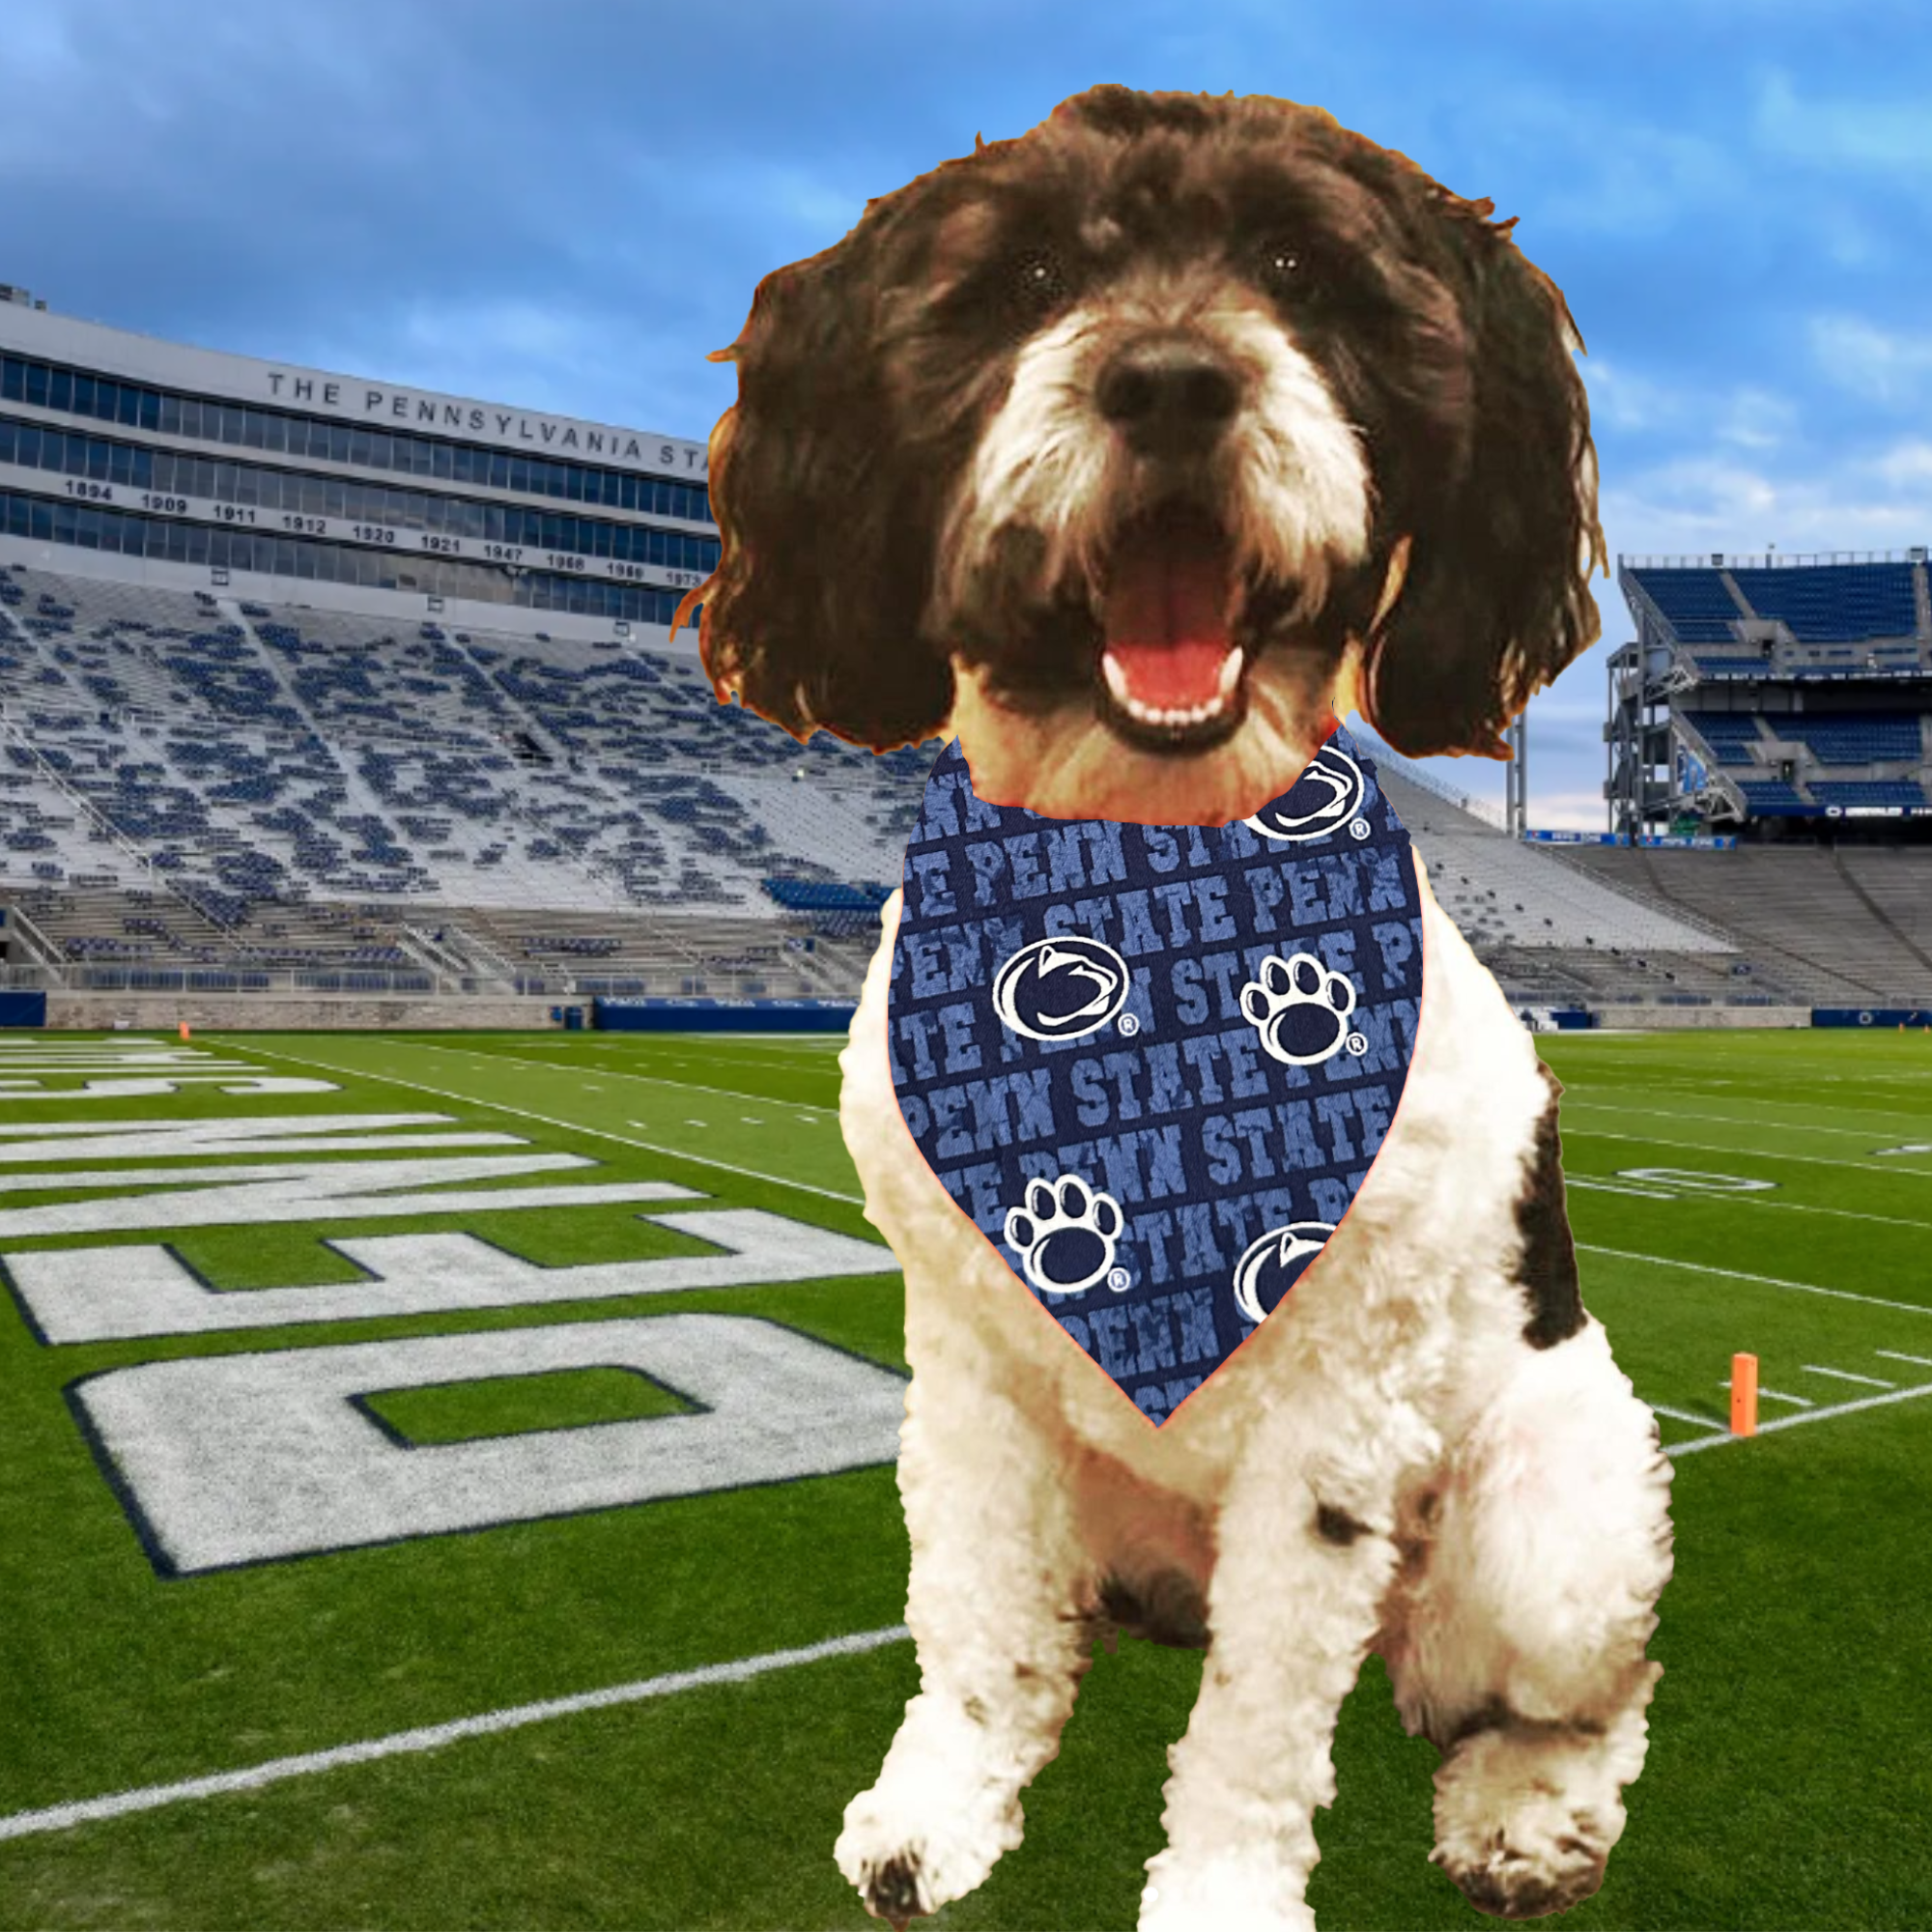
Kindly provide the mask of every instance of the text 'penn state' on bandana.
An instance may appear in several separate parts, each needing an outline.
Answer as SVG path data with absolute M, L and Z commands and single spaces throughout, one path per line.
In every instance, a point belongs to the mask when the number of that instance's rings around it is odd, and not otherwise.
M 1398 1109 L 1417 1037 L 1423 975 L 1420 897 L 1408 838 L 1354 743 L 1339 725 L 1289 792 L 1247 820 L 1212 828 L 1062 820 L 979 801 L 956 740 L 937 759 L 907 851 L 888 1008 L 888 1046 L 898 1103 L 914 1142 L 947 1191 L 1079 1348 L 1159 1427 L 1278 1306 L 1346 1215 Z

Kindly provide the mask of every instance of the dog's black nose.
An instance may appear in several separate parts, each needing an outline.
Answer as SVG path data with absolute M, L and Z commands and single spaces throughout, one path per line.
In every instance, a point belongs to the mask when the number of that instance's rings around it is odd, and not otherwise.
M 1180 456 L 1203 453 L 1213 445 L 1239 405 L 1239 386 L 1233 373 L 1199 345 L 1170 338 L 1140 342 L 1119 353 L 1103 369 L 1095 391 L 1099 411 L 1137 454 Z

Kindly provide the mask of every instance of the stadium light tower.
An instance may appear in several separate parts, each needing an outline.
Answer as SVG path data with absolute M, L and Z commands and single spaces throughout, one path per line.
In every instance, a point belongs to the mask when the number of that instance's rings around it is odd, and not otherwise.
M 1506 829 L 1510 836 L 1520 839 L 1526 831 L 1526 707 L 1507 728 L 1505 738 L 1511 753 L 1506 775 Z

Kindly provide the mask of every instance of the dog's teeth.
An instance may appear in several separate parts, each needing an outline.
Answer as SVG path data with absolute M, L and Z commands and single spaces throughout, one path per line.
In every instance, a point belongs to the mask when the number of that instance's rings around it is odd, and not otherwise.
M 1124 670 L 1111 652 L 1103 652 L 1101 662 L 1106 685 L 1115 701 L 1136 721 L 1159 726 L 1176 727 L 1191 726 L 1210 721 L 1226 707 L 1239 677 L 1243 656 L 1238 646 L 1231 649 L 1218 671 L 1216 695 L 1197 706 L 1163 709 L 1147 704 L 1132 695 Z

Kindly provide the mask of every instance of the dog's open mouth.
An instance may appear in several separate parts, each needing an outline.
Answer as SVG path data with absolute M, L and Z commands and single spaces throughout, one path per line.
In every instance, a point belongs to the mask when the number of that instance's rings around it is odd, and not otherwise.
M 1097 613 L 1103 635 L 1098 663 L 1101 713 L 1122 736 L 1153 749 L 1189 752 L 1208 749 L 1230 736 L 1244 715 L 1246 652 L 1235 634 L 1242 591 L 1228 535 L 1211 514 L 1190 503 L 1171 502 L 1129 520 L 1115 540 Z

